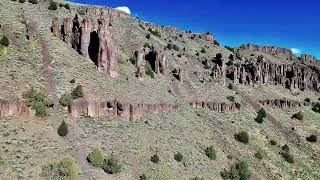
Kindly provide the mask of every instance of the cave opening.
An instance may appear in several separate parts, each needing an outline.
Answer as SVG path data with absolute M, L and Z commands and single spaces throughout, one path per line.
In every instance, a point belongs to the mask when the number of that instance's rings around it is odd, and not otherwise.
M 149 62 L 150 65 L 152 70 L 155 72 L 155 65 L 157 54 L 155 51 L 150 51 L 149 53 L 145 55 L 145 59 L 148 63 Z
M 89 56 L 91 60 L 95 63 L 96 66 L 99 66 L 98 60 L 99 50 L 99 40 L 98 33 L 96 31 L 92 31 L 94 32 L 91 32 L 90 37 L 90 41 L 88 49 Z

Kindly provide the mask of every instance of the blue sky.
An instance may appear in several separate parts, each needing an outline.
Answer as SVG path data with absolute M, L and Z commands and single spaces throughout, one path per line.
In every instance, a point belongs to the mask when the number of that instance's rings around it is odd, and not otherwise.
M 303 53 L 311 54 L 320 59 L 320 3 L 316 0 L 247 0 L 166 0 L 159 1 L 145 0 L 70 0 L 73 2 L 101 5 L 115 7 L 122 6 L 126 6 L 130 8 L 132 15 L 137 16 L 146 21 L 152 22 L 161 25 L 168 25 L 175 26 L 182 30 L 191 30 L 194 32 L 212 32 L 221 44 L 232 46 L 238 46 L 244 43 L 252 43 L 264 45 L 274 45 L 283 47 L 300 49 Z

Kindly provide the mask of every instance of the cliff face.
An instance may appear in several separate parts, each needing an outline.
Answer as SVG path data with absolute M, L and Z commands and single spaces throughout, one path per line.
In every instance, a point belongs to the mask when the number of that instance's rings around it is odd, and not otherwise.
M 294 101 L 286 99 L 269 99 L 265 100 L 260 100 L 259 102 L 264 106 L 272 106 L 274 107 L 287 109 L 300 107 L 310 105 L 310 103 L 306 102 L 302 102 Z
M 267 83 L 271 83 L 276 85 L 280 85 L 288 89 L 312 90 L 316 91 L 320 91 L 320 76 L 319 78 L 320 69 L 316 67 L 312 66 L 306 66 L 298 63 L 290 64 L 275 64 L 271 63 L 264 58 L 260 57 L 257 62 L 246 62 L 233 65 L 226 68 L 223 60 L 222 63 L 218 63 L 215 61 L 211 62 L 207 62 L 205 65 L 210 67 L 212 72 L 211 77 L 216 80 L 223 84 L 227 81 L 237 84 L 248 85 L 252 86 L 265 84 Z
M 301 54 L 300 59 L 301 57 L 301 60 L 307 61 L 311 63 L 312 64 L 319 64 L 317 59 L 315 59 L 317 58 L 311 55 L 305 54 Z
M 67 18 L 62 21 L 64 22 L 57 21 L 53 21 L 51 30 L 54 36 L 59 37 L 63 40 L 70 45 L 85 57 L 89 57 L 96 65 L 100 69 L 104 72 L 112 77 L 116 77 L 118 73 L 118 61 L 116 57 L 117 49 L 113 42 L 111 33 L 109 28 L 110 18 L 106 19 L 107 18 L 92 19 L 88 17 L 80 21 L 77 16 L 74 18 Z
M 249 44 L 244 44 L 246 45 L 241 45 L 240 48 L 241 49 L 253 51 L 258 51 L 268 54 L 283 54 L 291 56 L 293 56 L 293 54 L 291 50 L 286 48 L 282 48 L 274 46 L 264 46 Z
M 15 116 L 24 117 L 28 117 L 33 116 L 33 112 L 31 108 L 27 106 L 25 102 L 24 101 L 16 100 L 4 100 L 0 99 L 0 117 Z
M 161 113 L 171 111 L 180 111 L 180 105 L 176 104 L 167 104 L 169 103 L 156 104 L 131 103 L 113 101 L 103 102 L 92 102 L 85 99 L 80 99 L 74 101 L 69 107 L 69 113 L 74 117 L 88 116 L 91 117 L 101 117 L 116 116 L 129 119 L 136 119 L 142 117 L 146 113 L 150 112 L 157 113 Z
M 223 112 L 227 112 L 231 111 L 240 110 L 241 106 L 241 104 L 237 103 L 230 103 L 232 104 L 225 103 L 207 102 L 202 101 L 204 102 L 194 102 L 190 103 L 190 105 L 192 108 L 199 109 L 205 109 L 216 112 L 220 113 Z

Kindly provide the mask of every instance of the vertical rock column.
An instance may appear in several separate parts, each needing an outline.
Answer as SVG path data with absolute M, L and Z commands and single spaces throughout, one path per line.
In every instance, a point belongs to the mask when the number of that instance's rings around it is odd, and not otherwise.
M 118 71 L 117 67 L 118 63 L 116 56 L 117 50 L 112 41 L 111 33 L 110 32 L 108 26 L 108 21 L 104 19 L 99 19 L 98 35 L 99 37 L 99 52 L 98 59 L 99 67 L 101 67 L 105 73 L 109 74 L 110 76 L 114 78 L 118 75 Z

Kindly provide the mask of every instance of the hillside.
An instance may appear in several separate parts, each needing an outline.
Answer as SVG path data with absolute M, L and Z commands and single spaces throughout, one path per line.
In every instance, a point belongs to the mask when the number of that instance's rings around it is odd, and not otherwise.
M 317 58 L 304 54 L 298 57 L 286 48 L 248 44 L 233 48 L 221 46 L 212 33 L 197 33 L 179 30 L 174 27 L 155 25 L 108 7 L 83 6 L 78 4 L 31 0 L 29 2 L 5 0 L 0 0 L 0 118 L 0 176 L 8 179 L 145 179 L 187 179 L 320 179 L 320 146 L 319 142 L 320 110 L 320 67 Z M 65 127 L 61 126 L 62 121 L 67 124 L 68 130 L 65 135 Z M 88 155 L 95 149 L 96 155 Z

